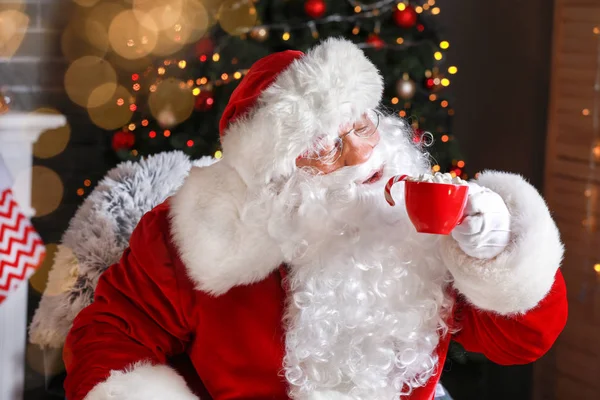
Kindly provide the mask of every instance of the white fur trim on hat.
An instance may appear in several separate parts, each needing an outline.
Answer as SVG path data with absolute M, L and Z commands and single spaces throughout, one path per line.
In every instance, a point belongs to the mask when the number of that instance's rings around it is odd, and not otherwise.
M 312 49 L 303 57 L 295 60 L 289 67 L 279 74 L 273 84 L 260 94 L 258 102 L 248 115 L 240 118 L 227 128 L 222 142 L 224 151 L 223 161 L 233 166 L 248 185 L 263 184 L 282 176 L 289 176 L 295 168 L 295 159 L 308 148 L 317 135 L 337 135 L 339 126 L 367 110 L 378 106 L 383 92 L 383 80 L 376 67 L 355 44 L 347 40 L 330 38 Z
M 483 260 L 470 257 L 461 250 L 455 240 L 449 236 L 442 239 L 441 255 L 454 278 L 454 285 L 474 306 L 502 314 L 523 313 L 537 305 L 548 293 L 554 281 L 555 274 L 562 261 L 564 250 L 557 227 L 544 200 L 535 188 L 518 175 L 501 172 L 483 172 L 476 183 L 499 194 L 504 199 L 511 216 L 511 242 L 501 254 L 490 260 Z
M 253 223 L 251 215 L 242 215 L 247 193 L 247 188 L 237 172 L 230 166 L 221 161 L 210 166 L 202 168 L 193 168 L 181 189 L 170 201 L 171 231 L 180 256 L 186 267 L 188 274 L 198 289 L 216 295 L 224 293 L 234 286 L 260 281 L 281 264 L 282 258 L 280 249 L 266 231 L 266 222 L 259 220 Z
M 134 364 L 123 371 L 111 371 L 110 376 L 103 382 L 96 385 L 87 395 L 84 400 L 162 400 L 166 399 L 173 400 L 199 400 L 188 387 L 184 379 L 168 366 L 164 365 L 155 365 L 145 362 L 140 362 Z

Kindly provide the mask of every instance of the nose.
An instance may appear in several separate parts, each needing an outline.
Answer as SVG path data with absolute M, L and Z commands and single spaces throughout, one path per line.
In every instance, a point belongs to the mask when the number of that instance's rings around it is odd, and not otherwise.
M 371 137 L 365 138 L 361 138 L 353 134 L 348 135 L 343 138 L 344 144 L 342 156 L 343 160 L 345 166 L 353 166 L 362 164 L 369 160 L 372 154 L 373 150 L 378 144 L 380 140 L 379 132 L 377 130 Z

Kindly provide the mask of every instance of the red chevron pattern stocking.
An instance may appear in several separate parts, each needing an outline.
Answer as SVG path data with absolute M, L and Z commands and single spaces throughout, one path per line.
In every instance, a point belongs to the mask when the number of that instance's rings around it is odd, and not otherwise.
M 8 295 L 29 278 L 40 264 L 45 254 L 44 244 L 29 220 L 20 210 L 10 189 L 4 189 L 0 194 L 0 305 Z

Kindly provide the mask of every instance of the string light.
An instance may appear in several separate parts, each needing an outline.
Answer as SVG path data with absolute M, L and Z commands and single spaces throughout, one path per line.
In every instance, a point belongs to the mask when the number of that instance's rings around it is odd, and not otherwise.
M 234 76 L 235 79 L 240 79 L 242 75 L 239 71 L 236 71 L 233 76 Z
M 132 75 L 132 79 L 133 81 L 137 81 L 139 78 L 139 74 L 135 73 L 133 74 Z
M 399 100 L 397 97 L 393 97 L 391 100 L 391 103 L 395 105 L 396 104 L 398 104 Z
M 131 104 L 129 107 L 130 111 L 135 112 L 137 110 L 137 106 L 135 104 Z
M 400 110 L 398 114 L 399 114 L 400 117 L 405 117 L 406 115 L 406 111 L 404 110 Z
M 159 75 L 164 75 L 166 71 L 164 67 L 159 67 L 157 71 Z
M 439 7 L 436 7 L 432 8 L 431 12 L 433 15 L 437 15 L 440 14 L 440 9 Z
M 149 137 L 151 138 L 155 138 L 157 134 L 156 133 L 155 131 L 150 131 L 149 133 Z
M 590 114 L 590 110 L 586 108 L 582 110 L 582 115 L 585 116 L 589 116 Z
M 423 12 L 423 8 L 421 6 L 417 6 L 416 8 L 415 6 L 415 12 L 419 14 Z
M 136 125 L 132 123 L 128 125 L 129 132 L 130 131 L 134 131 L 136 129 Z
M 194 141 L 192 140 L 188 140 L 186 143 L 186 144 L 188 147 L 192 147 L 194 145 Z
M 290 39 L 290 35 L 291 36 L 289 32 L 284 32 L 282 36 L 282 40 L 286 41 Z
M 429 4 L 424 4 L 422 7 L 425 11 L 429 9 L 430 5 L 429 7 Z
M 84 182 L 84 186 L 89 187 L 91 186 L 91 180 L 87 179 Z
M 167 131 L 166 129 L 163 133 L 164 137 L 170 137 L 171 133 L 171 131 L 167 129 Z
M 185 60 L 180 60 L 182 61 L 179 61 L 178 65 L 180 69 L 184 69 L 185 68 L 187 64 Z
M 145 127 L 148 126 L 149 122 L 147 119 L 143 119 L 145 120 L 142 120 L 141 125 Z
M 77 193 L 78 196 L 83 196 L 84 194 L 84 189 L 82 188 L 78 188 L 76 193 Z
M 198 96 L 201 92 L 202 91 L 198 88 L 194 88 L 193 90 L 192 88 L 192 93 L 194 96 Z
M 203 54 L 203 55 L 200 56 L 199 59 L 201 62 L 205 62 L 207 60 L 207 56 Z
M 214 62 L 218 62 L 220 60 L 220 56 L 219 53 L 214 53 L 212 57 L 212 59 Z
M 434 54 L 434 58 L 439 61 L 440 60 L 442 59 L 442 53 L 438 51 L 439 52 L 435 52 Z
M 227 73 L 223 73 L 221 76 L 222 81 L 223 80 L 227 80 L 229 77 Z
M 435 164 L 432 168 L 433 172 L 439 172 L 441 168 L 440 167 L 440 166 L 436 164 L 436 166 Z
M 456 66 L 451 66 L 448 68 L 448 72 L 451 74 L 456 74 L 458 70 Z
M 594 270 L 598 273 L 600 273 L 600 263 L 596 263 L 594 266 Z
M 399 44 L 399 45 L 404 43 L 404 39 L 402 37 L 398 37 L 396 40 L 396 43 Z
M 449 104 L 448 101 L 444 100 L 441 103 L 441 107 L 446 108 L 448 105 Z
M 463 168 L 465 166 L 465 162 L 461 160 L 457 162 L 457 166 L 460 168 Z
M 134 157 L 138 155 L 138 151 L 135 149 L 134 148 L 131 152 L 131 153 Z
M 139 83 L 135 83 L 132 87 L 134 91 L 139 91 L 141 87 Z
M 450 85 L 450 80 L 447 78 L 442 78 L 441 81 L 442 86 L 446 87 Z
M 406 4 L 405 4 L 401 2 L 397 4 L 397 9 L 400 11 L 404 11 L 406 8 Z
M 444 143 L 449 141 L 449 137 L 448 135 L 444 135 L 441 137 L 441 141 L 444 142 Z
M 358 25 L 354 26 L 352 30 L 352 34 L 357 35 L 360 31 L 360 29 Z
M 593 33 L 597 35 L 599 35 L 600 33 L 600 27 L 597 26 L 593 28 Z
M 362 11 L 361 7 L 357 5 L 357 6 L 354 7 L 354 12 L 356 13 L 360 13 Z
M 440 48 L 446 50 L 444 49 L 448 49 L 450 45 L 448 41 L 442 41 L 440 44 Z
M 430 94 L 429 99 L 431 101 L 435 101 L 437 98 L 438 97 L 434 94 Z
M 435 4 L 435 0 L 428 0 L 428 4 L 431 6 L 434 6 Z
M 220 150 L 217 150 L 214 155 L 214 158 L 219 159 L 221 159 L 223 154 L 222 153 Z
M 122 98 L 118 98 L 116 102 L 117 105 L 120 106 L 124 105 L 124 99 Z

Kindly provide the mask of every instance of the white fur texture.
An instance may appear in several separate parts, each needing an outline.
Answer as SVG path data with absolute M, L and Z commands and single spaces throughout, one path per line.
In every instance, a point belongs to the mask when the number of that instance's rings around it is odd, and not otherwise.
M 206 166 L 216 161 L 208 156 L 192 162 L 183 152 L 175 151 L 154 155 L 137 163 L 129 162 L 122 163 L 107 173 L 77 211 L 63 237 L 50 272 L 47 286 L 29 329 L 30 341 L 43 347 L 61 348 L 74 319 L 81 310 L 92 302 L 94 291 L 100 274 L 112 264 L 117 262 L 128 244 L 131 233 L 144 213 L 150 210 L 163 201 L 180 187 L 192 166 Z
M 236 171 L 227 164 L 220 162 L 205 168 L 193 168 L 181 189 L 171 200 L 170 216 L 173 239 L 190 276 L 198 289 L 216 295 L 224 293 L 234 286 L 252 283 L 263 279 L 283 261 L 281 253 L 275 242 L 268 235 L 265 222 L 261 220 L 258 215 L 246 212 L 243 205 L 248 202 L 246 186 Z
M 153 365 L 149 363 L 139 362 L 122 371 L 111 371 L 110 376 L 103 382 L 96 385 L 87 395 L 84 400 L 194 400 L 198 400 L 198 397 L 194 395 L 188 387 L 184 379 L 168 366 L 162 365 Z
M 330 38 L 313 48 L 303 57 L 294 61 L 287 69 L 279 74 L 274 83 L 261 94 L 257 105 L 246 117 L 234 122 L 226 131 L 223 139 L 224 161 L 234 167 L 248 186 L 264 185 L 281 177 L 288 177 L 295 169 L 295 159 L 306 150 L 318 135 L 337 135 L 339 125 L 359 116 L 368 109 L 378 107 L 383 91 L 383 81 L 377 69 L 356 45 L 347 40 Z
M 511 243 L 501 254 L 490 260 L 481 260 L 467 256 L 451 237 L 444 237 L 441 255 L 454 278 L 454 285 L 462 293 L 477 307 L 503 314 L 523 313 L 537 305 L 546 295 L 552 286 L 555 274 L 561 263 L 564 251 L 558 230 L 543 199 L 533 186 L 517 175 L 500 172 L 486 172 L 481 174 L 477 183 L 499 194 L 505 202 L 511 215 Z

